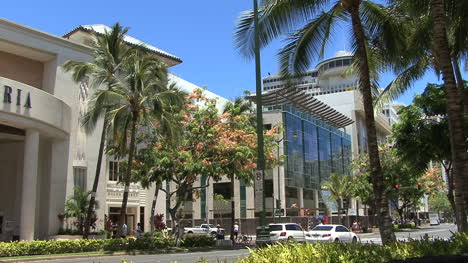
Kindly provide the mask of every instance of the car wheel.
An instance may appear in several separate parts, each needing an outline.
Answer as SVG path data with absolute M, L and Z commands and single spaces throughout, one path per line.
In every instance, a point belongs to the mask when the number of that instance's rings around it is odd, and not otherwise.
M 335 243 L 339 243 L 340 241 L 337 237 L 334 241 Z
M 215 232 L 211 232 L 211 236 L 214 237 L 218 236 L 217 235 L 217 233 Z
M 288 241 L 294 241 L 294 237 L 290 236 L 288 237 Z
M 352 242 L 352 244 L 357 244 L 357 238 L 355 237 L 353 237 Z
M 187 232 L 187 234 L 194 234 L 192 233 L 194 232 L 191 231 Z

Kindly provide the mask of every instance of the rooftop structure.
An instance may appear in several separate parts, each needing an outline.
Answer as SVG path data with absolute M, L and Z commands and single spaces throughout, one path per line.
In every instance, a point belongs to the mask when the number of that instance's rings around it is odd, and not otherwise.
M 89 33 L 94 32 L 100 34 L 104 34 L 113 30 L 108 26 L 101 24 L 93 24 L 91 25 L 80 25 L 71 31 L 65 34 L 63 37 L 89 46 L 93 46 L 93 40 L 88 37 L 84 37 L 85 35 L 89 35 Z M 145 42 L 131 36 L 125 34 L 124 40 L 129 44 L 142 47 L 160 56 L 167 65 L 170 66 L 176 65 L 182 63 L 182 60 L 178 57 L 168 52 L 158 48 Z

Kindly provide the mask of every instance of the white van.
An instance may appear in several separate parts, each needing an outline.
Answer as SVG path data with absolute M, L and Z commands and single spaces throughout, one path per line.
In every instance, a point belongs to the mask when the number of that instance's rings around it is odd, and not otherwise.
M 429 214 L 429 222 L 431 226 L 434 225 L 439 225 L 440 223 L 440 222 L 438 214 Z

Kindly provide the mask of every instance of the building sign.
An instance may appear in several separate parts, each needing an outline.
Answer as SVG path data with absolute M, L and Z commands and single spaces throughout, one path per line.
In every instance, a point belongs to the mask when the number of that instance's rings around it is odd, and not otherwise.
M 17 88 L 16 89 L 6 85 L 4 85 L 3 100 L 4 103 L 12 104 L 13 103 L 17 105 L 21 105 L 27 108 L 32 108 L 31 98 L 30 96 L 30 92 L 25 93 L 24 95 L 21 89 Z

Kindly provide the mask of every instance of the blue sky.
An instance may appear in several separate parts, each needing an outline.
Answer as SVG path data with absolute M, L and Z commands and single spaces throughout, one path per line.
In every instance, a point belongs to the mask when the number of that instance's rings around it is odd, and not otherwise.
M 252 0 L 221 1 L 209 0 L 196 1 L 192 0 L 164 1 L 157 0 L 149 1 L 94 0 L 69 1 L 45 0 L 41 1 L 29 0 L 2 1 L 2 16 L 17 23 L 22 24 L 56 35 L 62 35 L 81 24 L 105 24 L 110 26 L 117 22 L 130 28 L 129 35 L 133 36 L 180 57 L 184 63 L 171 68 L 172 72 L 189 81 L 201 86 L 206 86 L 212 91 L 224 97 L 231 99 L 242 94 L 244 90 L 255 90 L 254 62 L 241 57 L 234 47 L 233 40 L 233 34 L 236 21 L 241 11 L 252 8 Z M 262 76 L 267 76 L 268 72 L 274 73 L 278 72 L 276 53 L 281 46 L 281 42 L 277 41 L 261 52 Z M 347 39 L 349 28 L 343 28 L 335 35 L 333 43 L 327 49 L 325 58 L 331 57 L 337 51 L 349 46 Z M 397 101 L 410 103 L 415 93 L 420 93 L 425 88 L 425 83 L 438 81 L 434 74 L 430 73 Z M 385 86 L 392 78 L 391 74 L 382 75 L 381 86 Z

